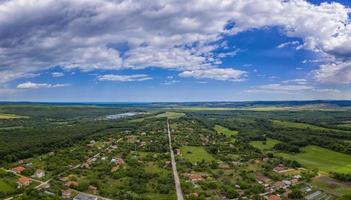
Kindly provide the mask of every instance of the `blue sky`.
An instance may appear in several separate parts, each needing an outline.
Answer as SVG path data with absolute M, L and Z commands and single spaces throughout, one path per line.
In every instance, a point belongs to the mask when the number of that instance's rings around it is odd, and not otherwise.
M 85 101 L 90 102 L 103 101 L 107 102 L 146 101 L 219 101 L 276 100 L 337 99 L 351 99 L 351 35 L 350 2 L 345 0 L 333 1 L 275 0 L 259 1 L 255 0 L 219 2 L 213 1 L 202 3 L 186 1 L 181 5 L 174 1 L 127 1 L 113 2 L 105 0 L 82 3 L 78 1 L 37 1 L 33 4 L 14 0 L 12 1 L 0 1 L 0 9 L 9 11 L 0 15 L 0 100 L 27 101 Z

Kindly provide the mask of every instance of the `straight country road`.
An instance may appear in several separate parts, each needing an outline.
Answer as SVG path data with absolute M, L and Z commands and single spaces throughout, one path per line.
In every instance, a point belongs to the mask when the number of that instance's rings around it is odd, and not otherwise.
M 171 156 L 171 160 L 172 168 L 175 184 L 176 191 L 177 197 L 178 200 L 182 200 L 184 199 L 183 196 L 180 184 L 180 181 L 178 173 L 176 167 L 176 163 L 174 153 L 172 146 L 171 134 L 170 129 L 169 122 L 167 119 L 167 128 L 169 140 L 169 145 Z

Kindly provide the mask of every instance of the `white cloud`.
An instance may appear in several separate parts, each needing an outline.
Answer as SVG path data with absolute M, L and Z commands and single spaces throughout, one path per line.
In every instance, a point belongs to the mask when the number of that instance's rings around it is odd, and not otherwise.
M 109 74 L 105 74 L 107 75 L 102 75 L 98 76 L 98 80 L 101 81 L 112 81 L 125 82 L 140 81 L 144 81 L 152 79 L 152 78 L 147 75 L 143 74 L 127 75 L 121 75 Z
M 291 42 L 286 42 L 278 45 L 277 48 L 284 48 L 290 46 L 296 46 L 300 44 L 300 42 L 298 41 L 289 41 Z
M 54 72 L 50 74 L 53 76 L 51 77 L 60 77 L 64 76 L 64 73 L 60 72 Z
M 319 69 L 314 72 L 314 76 L 317 81 L 344 84 L 350 84 L 351 82 L 351 61 L 347 61 L 349 62 L 340 62 L 328 64 L 321 65 L 320 69 Z
M 225 80 L 234 81 L 241 81 L 246 74 L 246 72 L 240 70 L 236 70 L 231 68 L 213 68 L 209 69 L 204 69 L 185 71 L 180 73 L 179 76 L 184 77 L 192 77 L 198 79 L 211 79 L 225 81 Z
M 252 0 L 236 0 L 231 1 L 215 0 L 207 1 L 185 0 L 156 0 L 148 1 L 130 0 L 112 1 L 108 0 L 92 1 L 70 0 L 39 0 L 33 1 L 14 0 L 10 1 L 0 1 L 0 70 L 1 82 L 6 82 L 22 77 L 26 74 L 44 70 L 54 66 L 60 66 L 67 69 L 77 68 L 86 71 L 101 69 L 108 70 L 117 70 L 125 68 L 136 68 L 157 67 L 184 71 L 184 75 L 203 73 L 207 68 L 216 69 L 221 62 L 222 57 L 235 55 L 235 50 L 231 53 L 215 55 L 214 50 L 221 48 L 225 49 L 232 48 L 225 42 L 217 43 L 227 34 L 235 34 L 252 29 L 259 28 L 277 26 L 281 27 L 286 35 L 301 38 L 303 42 L 299 47 L 330 55 L 337 60 L 351 59 L 351 27 L 349 17 L 350 9 L 338 3 L 323 3 L 319 5 L 315 5 L 303 0 L 266 0 L 262 1 Z M 236 24 L 233 29 L 227 30 L 223 29 L 229 20 Z M 217 76 L 205 75 L 194 75 L 198 77 L 221 79 Z M 127 44 L 127 50 L 118 49 L 118 44 Z
M 40 83 L 26 82 L 24 83 L 19 84 L 18 83 L 17 88 L 22 89 L 33 89 L 48 88 L 52 88 L 65 87 L 70 85 L 68 84 L 56 84 Z

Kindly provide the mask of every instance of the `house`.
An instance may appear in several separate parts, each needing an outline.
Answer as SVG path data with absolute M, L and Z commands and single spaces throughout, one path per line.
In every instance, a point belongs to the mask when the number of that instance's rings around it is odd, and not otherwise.
M 87 195 L 88 194 L 79 193 L 78 195 L 73 198 L 73 200 L 96 200 L 99 199 L 95 196 Z
M 31 183 L 31 179 L 26 177 L 20 177 L 17 182 L 18 183 L 18 187 L 27 186 Z
M 79 183 L 75 181 L 69 181 L 64 184 L 64 185 L 68 187 L 75 186 L 75 187 L 79 185 Z
M 176 156 L 177 155 L 181 155 L 181 153 L 180 149 L 175 149 Z
M 200 175 L 195 174 L 191 174 L 189 177 L 190 181 L 195 182 L 203 181 L 204 180 L 202 176 Z
M 281 198 L 279 196 L 275 195 L 270 195 L 268 198 L 268 200 L 281 200 Z
M 22 166 L 18 166 L 14 168 L 11 170 L 17 173 L 20 173 L 24 171 L 26 168 Z
M 121 158 L 113 158 L 112 160 L 111 158 L 111 163 L 115 164 L 116 165 L 121 165 L 125 163 L 123 159 Z
M 63 195 L 61 195 L 63 199 L 70 199 L 72 196 L 73 191 L 70 189 L 66 189 L 68 190 L 61 190 L 61 194 Z
M 92 185 L 91 184 L 88 188 L 89 193 L 94 194 L 98 193 L 97 192 L 97 187 L 96 187 Z
M 38 169 L 38 171 L 37 169 L 34 175 L 35 177 L 40 178 L 44 177 L 45 175 L 45 171 L 43 170 Z
M 285 170 L 285 168 L 283 164 L 280 164 L 274 168 L 273 171 L 279 173 L 284 170 Z
M 140 134 L 141 136 L 145 136 L 146 134 L 146 132 L 141 132 Z
M 275 183 L 275 187 L 278 189 L 286 187 L 285 186 L 285 184 L 281 181 L 279 181 Z

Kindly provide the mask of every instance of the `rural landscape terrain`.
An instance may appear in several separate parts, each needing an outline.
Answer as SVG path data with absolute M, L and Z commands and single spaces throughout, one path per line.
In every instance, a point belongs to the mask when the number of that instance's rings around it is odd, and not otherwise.
M 276 102 L 157 103 L 124 104 L 4 103 L 0 104 L 0 198 L 18 200 L 41 199 L 45 200 L 68 199 L 179 199 L 270 199 L 346 200 L 351 198 L 351 101 L 325 101 L 285 102 Z

